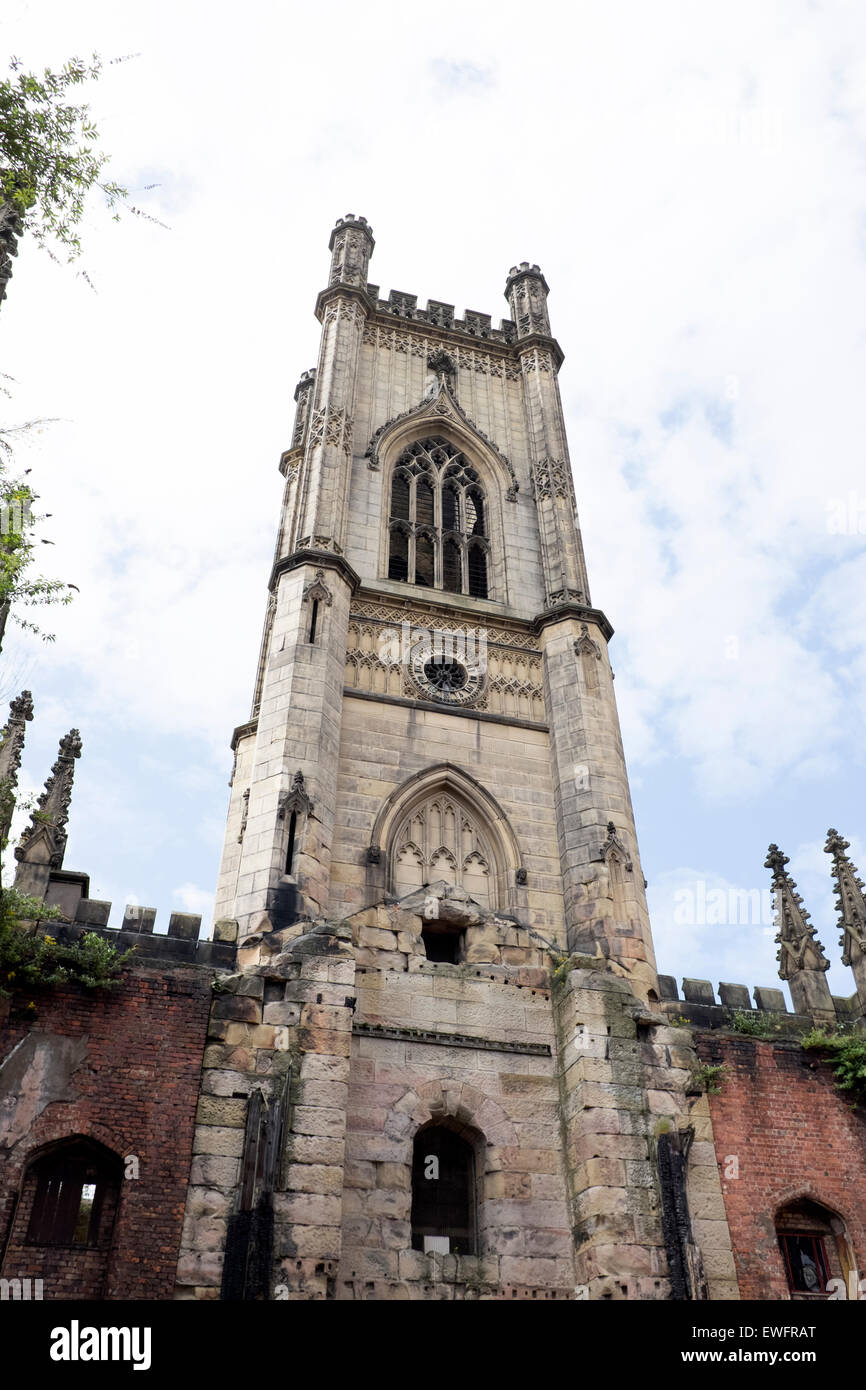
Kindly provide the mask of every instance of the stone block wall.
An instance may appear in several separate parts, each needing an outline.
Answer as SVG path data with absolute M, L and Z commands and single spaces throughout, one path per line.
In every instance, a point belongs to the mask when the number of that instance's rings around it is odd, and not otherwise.
M 252 1252 L 262 1265 L 254 1290 L 226 1296 L 301 1299 L 332 1297 L 341 1244 L 340 1214 L 344 1163 L 346 1106 L 355 966 L 346 928 L 302 925 L 252 939 L 238 952 L 242 973 L 224 978 L 209 1021 L 193 1144 L 193 1154 L 175 1297 L 215 1299 L 222 1295 L 230 1223 L 237 1215 L 255 1211 L 271 1235 L 263 1250 L 240 1248 L 239 1263 L 249 1265 Z M 284 1129 L 270 1136 L 277 1158 L 271 1178 L 265 1185 L 257 1177 L 260 1160 L 249 1122 L 254 1092 L 268 1112 L 283 1095 L 288 1107 Z
M 718 1173 L 702 1171 L 706 1155 L 701 1088 L 692 1082 L 698 1064 L 687 1033 L 668 1026 L 663 1017 L 648 1010 L 622 977 L 605 969 L 602 961 L 575 958 L 563 967 L 554 987 L 557 1021 L 564 1148 L 574 1219 L 577 1282 L 585 1286 L 591 1299 L 734 1298 L 732 1259 L 715 1258 L 710 1247 L 724 1248 L 725 1221 L 710 1229 L 692 1206 L 694 1191 L 705 1189 L 719 1196 Z M 683 1157 L 684 1185 L 662 1181 L 658 1147 L 672 1144 Z
M 414 774 L 441 762 L 454 762 L 477 779 L 502 807 L 518 835 L 528 882 L 517 896 L 516 909 L 526 923 L 558 941 L 562 936 L 562 888 L 550 767 L 549 739 L 545 729 L 520 727 L 451 712 L 357 699 L 347 695 L 343 707 L 337 792 L 337 812 L 331 856 L 331 912 L 338 917 L 368 902 L 366 856 L 376 817 L 386 799 Z
M 350 919 L 357 943 L 356 1010 L 349 1074 L 345 1182 L 342 1207 L 343 1245 L 336 1294 L 341 1299 L 573 1298 L 574 1276 L 571 1231 L 561 1151 L 556 1049 L 550 998 L 550 957 L 526 931 L 491 914 L 466 930 L 466 962 L 461 965 L 426 960 L 420 934 L 423 921 L 409 899 L 398 906 L 373 908 Z M 474 1149 L 477 1192 L 478 1248 L 475 1254 L 440 1255 L 411 1249 L 411 1173 L 413 1141 L 419 1129 L 434 1123 L 458 1130 Z M 394 948 L 400 944 L 406 949 L 403 966 Z

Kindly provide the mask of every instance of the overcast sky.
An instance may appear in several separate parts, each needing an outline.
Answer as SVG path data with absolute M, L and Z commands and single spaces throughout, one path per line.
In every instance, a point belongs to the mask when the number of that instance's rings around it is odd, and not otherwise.
M 2 47 L 34 68 L 91 52 L 132 59 L 109 67 L 90 95 L 114 174 L 167 230 L 131 216 L 114 225 L 96 205 L 86 231 L 85 266 L 95 286 L 23 243 L 0 319 L 3 369 L 15 379 L 7 419 L 56 419 L 21 453 L 51 514 L 44 567 L 81 587 L 73 606 L 46 616 L 55 644 L 13 637 L 3 655 L 0 698 L 29 685 L 36 701 L 21 781 L 38 791 L 68 727 L 82 730 L 66 865 L 90 872 L 92 896 L 113 899 L 115 925 L 127 899 L 155 906 L 164 929 L 170 910 L 210 911 L 227 803 L 231 729 L 247 719 L 281 492 L 277 462 L 290 437 L 295 381 L 316 359 L 315 296 L 327 281 L 329 229 L 347 209 L 367 216 L 376 236 L 372 281 L 503 317 L 505 273 L 518 260 L 538 261 L 549 280 L 552 327 L 566 354 L 561 380 L 593 598 L 617 629 L 610 649 L 661 971 L 752 984 L 778 985 L 771 924 L 689 924 L 686 893 L 767 889 L 766 844 L 782 845 L 832 963 L 831 989 L 850 995 L 854 983 L 840 956 L 824 837 L 836 825 L 866 870 L 866 806 L 862 795 L 866 701 L 866 16 L 860 4 L 772 0 L 538 3 L 201 4 L 152 0 L 146 5 L 6 1 Z

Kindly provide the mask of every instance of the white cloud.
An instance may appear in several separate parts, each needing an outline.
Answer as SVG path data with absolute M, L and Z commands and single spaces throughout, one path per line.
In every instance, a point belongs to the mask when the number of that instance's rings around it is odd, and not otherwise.
M 213 910 L 214 892 L 199 887 L 193 883 L 184 883 L 174 889 L 174 899 L 182 911 L 201 915 L 206 921 L 210 920 Z

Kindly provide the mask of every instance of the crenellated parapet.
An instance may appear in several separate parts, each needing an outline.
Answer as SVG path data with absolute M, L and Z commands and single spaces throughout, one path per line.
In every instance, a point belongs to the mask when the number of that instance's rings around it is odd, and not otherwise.
M 783 990 L 773 987 L 721 982 L 716 990 L 710 980 L 685 977 L 681 983 L 682 995 L 675 976 L 659 974 L 660 1008 L 671 1018 L 699 1028 L 740 1031 L 757 1037 L 796 1036 L 806 1033 L 818 1023 L 848 1022 L 856 1016 L 856 1000 L 829 995 L 830 1009 L 815 1010 L 795 1003 L 794 1011 L 789 1010 Z
M 492 326 L 492 315 L 467 308 L 461 317 L 456 316 L 455 305 L 428 298 L 425 309 L 418 307 L 418 295 L 391 289 L 387 298 L 379 298 L 379 285 L 369 285 L 367 291 L 376 314 L 439 330 L 446 334 L 454 334 L 460 337 L 478 339 L 510 347 L 517 339 L 517 327 L 511 319 L 501 319 L 498 329 Z
M 160 960 L 226 968 L 234 968 L 237 939 L 237 923 L 229 920 L 218 921 L 214 926 L 212 939 L 200 939 L 202 917 L 198 914 L 171 912 L 166 933 L 155 931 L 157 915 L 156 909 L 133 904 L 126 904 L 120 928 L 108 927 L 112 902 L 81 897 L 71 906 L 67 903 L 68 918 L 43 921 L 36 926 L 39 935 L 49 934 L 63 944 L 74 944 L 86 933 L 95 933 L 122 953 L 135 948 L 135 960 Z M 50 891 L 47 898 L 48 905 L 54 905 Z

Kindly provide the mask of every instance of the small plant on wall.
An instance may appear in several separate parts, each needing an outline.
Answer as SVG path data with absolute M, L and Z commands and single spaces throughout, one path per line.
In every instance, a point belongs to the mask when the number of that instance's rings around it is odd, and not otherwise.
M 832 1065 L 836 1079 L 836 1086 L 847 1093 L 855 1107 L 866 1106 L 866 1034 L 858 1033 L 827 1032 L 821 1029 L 813 1029 L 803 1039 L 803 1047 L 815 1051 Z
M 121 970 L 131 956 L 131 950 L 121 953 L 96 933 L 86 932 L 77 943 L 63 944 L 50 935 L 37 935 L 22 926 L 22 921 L 37 918 L 44 920 L 60 914 L 33 899 L 29 899 L 11 889 L 4 889 L 0 900 L 0 996 L 9 996 L 15 991 L 46 990 L 74 983 L 88 989 L 114 988 L 118 983 Z
M 740 1009 L 736 1009 L 733 1014 L 730 1025 L 732 1030 L 747 1036 L 766 1038 L 779 1031 L 779 1027 L 767 1014 Z
M 725 1076 L 725 1067 L 721 1064 L 707 1064 L 698 1068 L 694 1074 L 694 1082 L 708 1094 L 720 1094 L 722 1087 L 722 1083 Z

